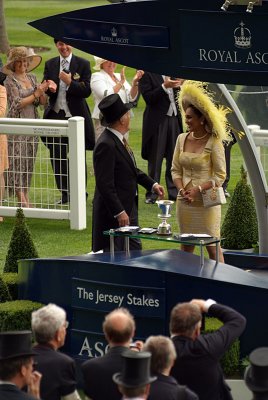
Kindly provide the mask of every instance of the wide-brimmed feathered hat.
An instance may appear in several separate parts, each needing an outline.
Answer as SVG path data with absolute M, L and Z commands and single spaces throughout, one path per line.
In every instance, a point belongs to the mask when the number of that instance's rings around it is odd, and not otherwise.
M 11 48 L 8 54 L 8 58 L 6 63 L 2 68 L 2 72 L 7 75 L 11 74 L 13 71 L 14 66 L 14 62 L 19 61 L 22 59 L 27 59 L 28 63 L 27 72 L 29 72 L 33 70 L 38 67 L 42 60 L 42 57 L 34 53 L 34 50 L 31 48 L 27 48 L 23 46 L 21 46 L 17 47 Z
M 206 128 L 210 133 L 218 138 L 223 141 L 230 141 L 228 122 L 226 116 L 230 111 L 226 108 L 222 106 L 218 106 L 214 103 L 212 95 L 206 88 L 206 83 L 201 82 L 186 80 L 181 87 L 180 91 L 178 95 L 178 101 L 181 112 L 184 121 L 185 123 L 185 113 L 187 108 L 192 105 L 201 112 L 201 114 L 205 117 L 207 125 Z

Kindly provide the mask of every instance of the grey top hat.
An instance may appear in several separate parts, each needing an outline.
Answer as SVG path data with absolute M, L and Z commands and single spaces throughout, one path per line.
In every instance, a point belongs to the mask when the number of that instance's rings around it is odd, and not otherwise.
M 132 388 L 141 387 L 154 381 L 158 378 L 150 375 L 151 352 L 137 352 L 130 350 L 126 350 L 121 356 L 123 359 L 122 369 L 121 372 L 115 373 L 113 376 L 113 381 L 118 384 L 124 386 L 128 388 Z
M 32 351 L 32 335 L 31 331 L 8 331 L 6 332 L 0 332 L 0 360 L 6 360 L 18 357 L 25 357 L 29 356 L 30 357 L 36 355 L 36 353 Z
M 133 107 L 133 103 L 124 103 L 121 99 L 119 95 L 114 93 L 102 99 L 98 106 L 100 110 L 100 119 L 101 123 L 103 126 L 107 126 L 112 123 L 118 120 Z
M 250 353 L 249 358 L 251 365 L 246 369 L 245 373 L 245 377 L 244 377 L 246 384 L 252 392 L 262 393 L 264 392 L 268 392 L 268 347 L 260 347 Z

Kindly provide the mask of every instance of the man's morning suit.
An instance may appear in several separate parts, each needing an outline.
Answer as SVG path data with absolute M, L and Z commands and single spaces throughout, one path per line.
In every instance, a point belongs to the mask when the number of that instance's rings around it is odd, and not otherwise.
M 114 217 L 124 210 L 130 218 L 130 225 L 138 225 L 137 204 L 138 200 L 137 193 L 138 188 L 137 185 L 141 185 L 150 191 L 155 181 L 137 168 L 130 155 L 119 138 L 112 132 L 108 129 L 105 129 L 96 144 L 93 155 L 94 167 L 96 182 L 96 186 L 93 204 L 93 210 L 92 247 L 94 252 L 104 249 L 109 249 L 109 237 L 103 235 L 103 231 L 118 228 L 118 220 Z M 115 241 L 115 250 L 123 250 L 123 242 Z M 130 240 L 130 249 L 138 249 L 141 245 Z M 123 238 L 114 238 L 117 239 L 125 239 Z
M 172 179 L 170 169 L 171 169 L 173 154 L 178 136 L 182 131 L 180 113 L 176 107 L 177 116 L 170 109 L 171 102 L 167 92 L 163 89 L 162 85 L 164 82 L 162 75 L 145 72 L 139 84 L 139 88 L 146 104 L 145 110 L 143 115 L 142 138 L 142 158 L 148 161 L 148 173 L 155 181 L 160 182 L 162 163 L 164 158 L 166 158 L 166 170 L 165 177 L 169 199 L 175 200 L 177 196 L 177 191 Z M 146 198 L 156 199 L 156 196 L 147 191 Z M 170 116 L 166 115 L 170 112 Z M 173 91 L 173 89 L 168 90 Z
M 113 374 L 121 370 L 122 364 L 122 353 L 128 349 L 122 346 L 116 346 L 110 348 L 107 354 L 101 357 L 91 359 L 82 364 L 82 370 L 84 381 L 84 391 L 87 397 L 91 398 L 93 400 L 102 400 L 106 399 L 119 400 L 123 397 L 118 390 L 117 385 L 113 382 L 112 378 Z
M 157 374 L 157 380 L 151 383 L 150 392 L 148 400 L 180 400 L 178 399 L 185 400 L 198 400 L 198 396 L 186 387 L 178 385 L 178 383 L 172 376 L 168 376 L 161 374 Z
M 197 340 L 193 340 L 189 337 L 175 336 L 172 339 L 176 349 L 177 354 L 177 358 L 173 367 L 171 373 L 180 384 L 186 385 L 198 395 L 200 400 L 228 400 L 232 398 L 229 388 L 224 380 L 223 372 L 220 365 L 220 359 L 237 337 L 238 338 L 242 333 L 246 324 L 245 318 L 238 312 L 226 306 L 218 304 L 213 304 L 208 309 L 209 316 L 217 318 L 225 324 L 221 328 L 212 333 L 198 336 Z
M 36 398 L 21 390 L 15 385 L 11 384 L 0 384 L 0 400 L 36 400 Z
M 37 344 L 33 350 L 38 354 L 34 357 L 37 364 L 36 370 L 41 373 L 42 377 L 40 387 L 40 397 L 44 400 L 59 400 L 63 397 L 73 393 L 76 389 L 76 373 L 74 360 L 70 357 L 58 351 L 56 351 L 48 345 L 41 345 Z
M 86 60 L 73 54 L 69 67 L 72 78 L 71 84 L 66 92 L 66 102 L 72 116 L 80 116 L 85 118 L 85 150 L 93 150 L 95 143 L 95 136 L 89 108 L 85 99 L 91 95 L 90 80 L 91 76 L 90 63 Z M 68 190 L 68 167 L 67 163 L 68 145 L 68 138 L 65 137 L 61 138 L 53 137 L 55 138 L 44 137 L 43 140 L 49 149 L 51 161 L 58 189 L 65 195 Z M 63 111 L 55 112 L 54 109 L 59 92 L 60 82 L 59 76 L 60 66 L 60 56 L 48 60 L 45 64 L 44 75 L 43 80 L 52 80 L 58 85 L 55 94 L 48 89 L 47 94 L 49 97 L 49 103 L 44 113 L 44 118 L 53 119 L 68 119 Z

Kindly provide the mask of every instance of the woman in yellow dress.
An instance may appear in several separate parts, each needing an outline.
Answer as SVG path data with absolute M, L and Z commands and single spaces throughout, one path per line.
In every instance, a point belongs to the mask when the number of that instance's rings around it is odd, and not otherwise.
M 2 201 L 4 194 L 5 189 L 4 172 L 7 168 L 8 170 L 8 156 L 7 143 L 7 139 L 6 135 L 0 134 L 0 206 L 2 203 Z M 6 90 L 4 86 L 0 85 L 0 117 L 4 117 L 6 113 L 7 99 Z M 4 217 L 0 216 L 0 222 L 3 222 L 3 218 Z
M 222 107 L 217 107 L 201 82 L 185 81 L 181 88 L 178 99 L 182 115 L 188 128 L 187 132 L 179 135 L 174 152 L 171 172 L 174 183 L 178 191 L 176 210 L 177 220 L 180 227 L 180 233 L 205 233 L 215 237 L 220 237 L 221 209 L 220 205 L 208 208 L 204 208 L 202 199 L 201 192 L 215 186 L 222 186 L 226 176 L 226 167 L 223 143 L 221 142 L 231 140 L 229 133 L 226 128 L 227 124 L 226 115 L 228 111 Z M 216 259 L 216 249 L 215 245 L 208 245 L 207 249 L 210 259 Z M 193 253 L 195 246 L 181 244 L 182 250 Z M 224 262 L 222 252 L 220 248 L 219 253 L 219 261 Z

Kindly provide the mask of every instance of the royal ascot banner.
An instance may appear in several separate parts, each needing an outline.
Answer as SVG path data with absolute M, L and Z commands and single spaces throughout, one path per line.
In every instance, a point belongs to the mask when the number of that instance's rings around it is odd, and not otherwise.
M 31 22 L 30 25 L 81 50 L 127 66 L 166 75 L 211 82 L 253 85 L 268 85 L 268 44 L 265 34 L 267 29 L 268 13 L 268 2 L 264 1 L 260 6 L 253 5 L 252 13 L 247 12 L 247 4 L 241 5 L 230 5 L 227 11 L 221 11 L 224 0 L 165 0 L 151 1 L 133 1 L 83 9 L 61 14 Z

